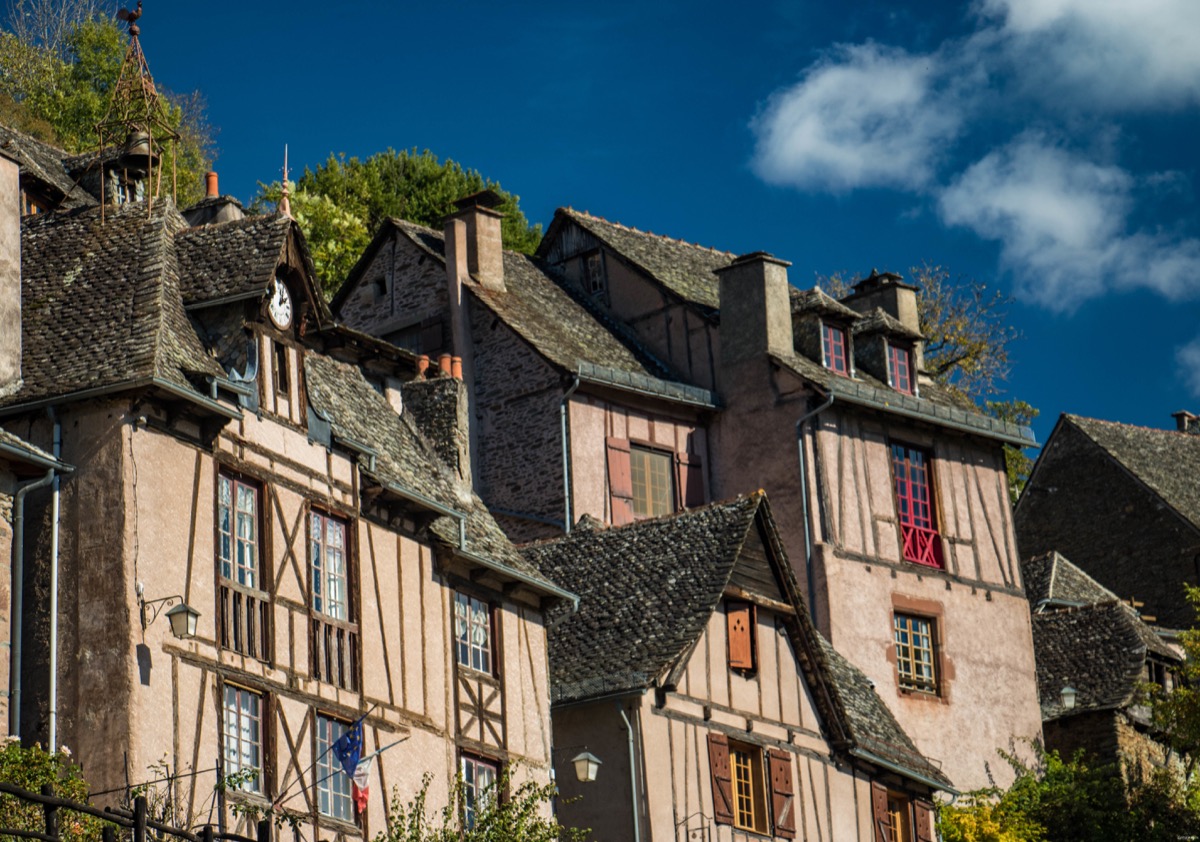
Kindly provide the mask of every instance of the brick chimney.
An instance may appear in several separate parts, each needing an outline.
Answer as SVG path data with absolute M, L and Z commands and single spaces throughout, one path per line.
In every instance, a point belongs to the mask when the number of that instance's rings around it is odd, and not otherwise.
M 917 333 L 921 333 L 917 301 L 918 287 L 904 282 L 902 276 L 889 272 L 881 272 L 873 268 L 869 276 L 854 282 L 852 294 L 840 299 L 841 303 L 860 313 L 868 314 L 878 307 L 897 320 L 907 328 Z M 917 371 L 923 370 L 923 348 L 921 342 L 915 342 L 913 350 L 914 361 Z
M 492 190 L 485 190 L 458 200 L 454 203 L 458 209 L 449 219 L 460 220 L 465 224 L 465 254 L 467 271 L 472 279 L 486 289 L 504 291 L 503 246 L 501 232 L 502 214 L 494 209 L 504 200 Z
M 22 363 L 21 268 L 21 244 L 20 223 L 21 203 L 19 179 L 20 167 L 14 160 L 0 153 L 0 396 L 15 392 L 21 385 Z
M 790 264 L 761 251 L 739 256 L 732 264 L 718 270 L 721 317 L 720 340 L 721 365 L 727 366 L 771 354 L 790 356 L 794 354 L 791 307 L 788 289 L 787 268 Z

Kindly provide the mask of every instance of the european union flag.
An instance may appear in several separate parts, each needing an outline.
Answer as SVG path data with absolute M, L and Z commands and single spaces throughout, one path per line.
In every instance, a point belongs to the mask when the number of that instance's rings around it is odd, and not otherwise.
M 360 719 L 332 744 L 331 750 L 341 763 L 347 775 L 353 779 L 360 760 L 363 736 L 362 729 L 362 720 Z

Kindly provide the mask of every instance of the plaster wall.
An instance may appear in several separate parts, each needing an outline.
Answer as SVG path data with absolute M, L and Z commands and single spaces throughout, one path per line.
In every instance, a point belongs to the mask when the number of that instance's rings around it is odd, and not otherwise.
M 7 463 L 0 459 L 0 687 L 6 691 L 0 694 L 0 736 L 7 735 L 10 729 L 9 720 L 9 697 L 11 658 L 11 587 L 13 540 L 13 498 L 17 485 L 17 479 Z
M 21 312 L 20 224 L 21 202 L 19 182 L 19 166 L 5 155 L 0 155 L 0 395 L 8 394 L 18 388 L 21 380 L 22 327 Z

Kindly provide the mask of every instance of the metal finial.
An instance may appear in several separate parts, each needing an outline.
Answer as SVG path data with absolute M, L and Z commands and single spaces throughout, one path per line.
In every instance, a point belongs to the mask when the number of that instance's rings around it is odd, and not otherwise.
M 283 168 L 282 193 L 278 208 L 280 213 L 285 216 L 291 217 L 288 184 L 288 147 L 285 143 L 285 151 Z
M 141 29 L 135 24 L 142 14 L 142 0 L 138 0 L 136 10 L 132 12 L 124 8 L 120 9 L 117 14 L 118 19 L 128 22 L 130 34 L 137 37 Z

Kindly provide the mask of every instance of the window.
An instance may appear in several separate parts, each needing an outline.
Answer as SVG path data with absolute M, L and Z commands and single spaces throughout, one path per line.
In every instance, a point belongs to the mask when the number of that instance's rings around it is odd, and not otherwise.
M 224 744 L 224 776 L 247 775 L 237 787 L 246 792 L 262 793 L 263 718 L 264 702 L 262 695 L 237 686 L 225 684 L 223 708 L 224 716 L 223 738 Z
M 498 763 L 465 754 L 461 758 L 460 768 L 463 784 L 463 796 L 464 824 L 467 829 L 473 828 L 479 811 L 484 806 L 485 800 L 496 797 L 496 784 L 498 776 Z
M 315 768 L 318 812 L 323 815 L 347 822 L 354 822 L 354 814 L 350 780 L 331 747 L 352 726 L 341 721 L 316 714 L 317 758 Z
M 888 819 L 886 829 L 888 842 L 911 842 L 910 803 L 907 797 L 889 791 L 887 813 Z
M 675 493 L 673 475 L 673 457 L 671 453 L 638 446 L 630 445 L 630 472 L 632 491 L 633 509 L 636 516 L 653 517 L 673 512 L 675 508 Z
M 715 822 L 754 832 L 790 839 L 796 838 L 792 755 L 777 749 L 764 750 L 757 745 L 730 740 L 725 734 L 713 732 L 708 735 L 708 742 L 714 813 Z M 769 768 L 769 778 L 764 774 Z
M 906 561 L 939 568 L 943 567 L 942 544 L 935 525 L 930 476 L 930 456 L 926 451 L 900 444 L 892 444 L 893 463 L 897 508 L 903 546 L 903 556 Z
M 872 809 L 875 828 L 873 838 L 882 842 L 910 842 L 935 839 L 933 806 L 929 801 L 913 798 L 906 794 L 892 790 L 877 782 L 872 782 Z
M 584 261 L 584 288 L 588 294 L 598 297 L 603 295 L 606 291 L 606 281 L 602 254 L 597 251 L 586 255 Z
M 895 390 L 910 394 L 914 394 L 913 385 L 911 359 L 911 349 L 889 343 L 887 347 L 888 353 L 888 367 L 890 384 Z
M 849 366 L 846 331 L 842 328 L 828 323 L 822 323 L 822 342 L 825 367 L 841 375 L 849 376 Z
M 896 659 L 899 684 L 902 689 L 911 690 L 932 694 L 938 694 L 938 674 L 935 657 L 935 621 L 930 618 L 900 613 L 894 613 L 894 637 L 896 649 Z
M 755 606 L 751 603 L 730 601 L 726 603 L 728 651 L 728 660 L 730 669 L 754 670 L 756 666 L 756 637 L 755 633 L 756 625 Z
M 459 665 L 488 674 L 493 674 L 491 613 L 489 604 L 463 593 L 455 593 L 455 625 L 456 657 Z
M 218 591 L 218 633 L 220 646 L 262 660 L 269 660 L 270 607 L 260 563 L 259 487 L 222 473 L 218 478 L 217 523 L 217 566 L 220 579 Z
M 273 350 L 273 377 L 275 391 L 279 394 L 288 397 L 290 386 L 288 352 L 287 346 L 278 342 L 272 342 Z
M 349 690 L 358 690 L 359 635 L 353 612 L 348 568 L 347 525 L 345 521 L 314 510 L 310 514 L 311 619 L 312 629 L 311 649 L 313 677 Z

